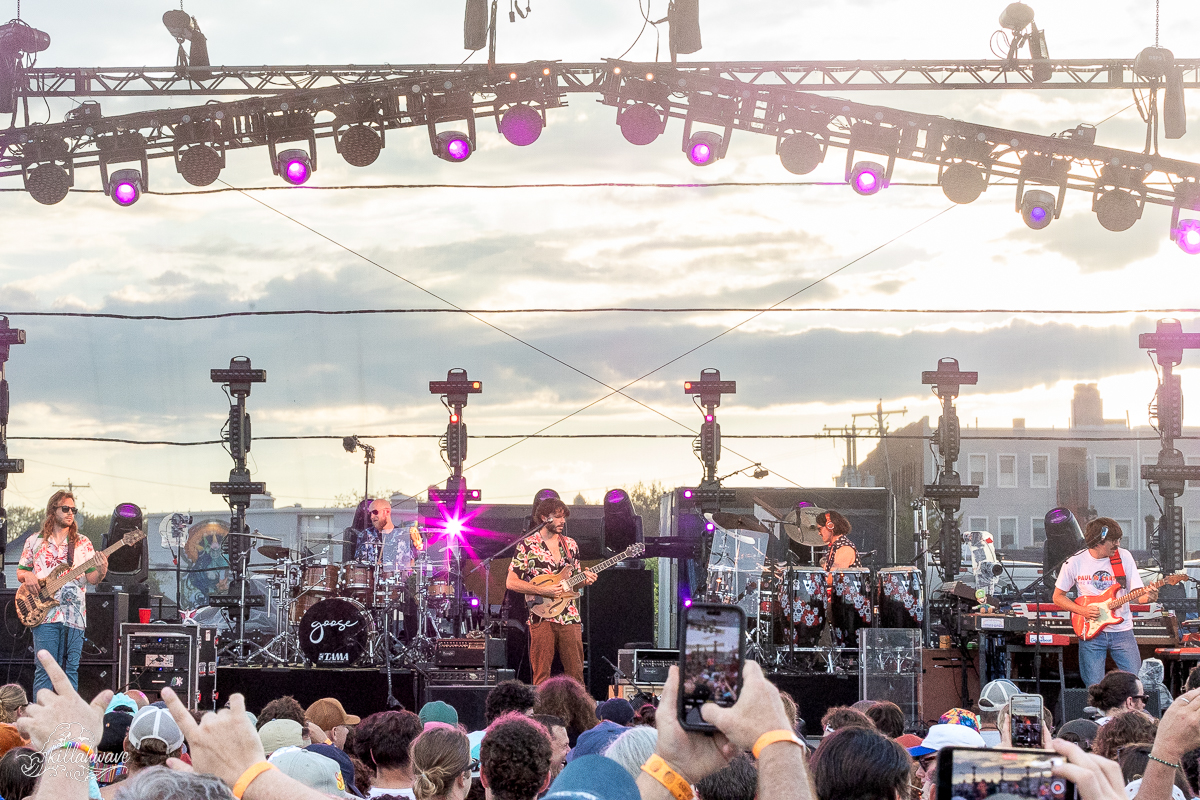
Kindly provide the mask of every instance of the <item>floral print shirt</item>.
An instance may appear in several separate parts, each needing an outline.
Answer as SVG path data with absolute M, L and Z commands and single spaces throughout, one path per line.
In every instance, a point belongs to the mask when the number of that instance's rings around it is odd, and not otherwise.
M 557 574 L 564 565 L 570 565 L 574 574 L 582 569 L 578 559 L 578 546 L 575 540 L 560 534 L 558 539 L 565 558 L 560 562 L 556 562 L 555 554 L 539 535 L 526 540 L 517 545 L 509 568 L 522 580 L 532 582 L 534 578 L 548 574 Z M 575 602 L 571 601 L 558 616 L 549 618 L 550 621 L 562 624 L 581 624 L 581 617 Z M 534 616 L 530 611 L 531 622 Z
M 86 604 L 85 595 L 86 579 L 82 574 L 77 580 L 66 583 L 53 597 L 60 603 L 50 611 L 43 622 L 50 623 L 60 622 L 71 628 L 86 630 Z M 45 578 L 55 566 L 67 563 L 67 543 L 57 546 L 40 535 L 31 535 L 26 539 L 18 566 L 18 570 L 30 570 L 39 578 Z M 92 557 L 95 553 L 93 546 L 85 536 L 78 535 L 74 554 L 73 565 L 78 566 Z M 95 571 L 93 567 L 86 570 L 85 574 Z

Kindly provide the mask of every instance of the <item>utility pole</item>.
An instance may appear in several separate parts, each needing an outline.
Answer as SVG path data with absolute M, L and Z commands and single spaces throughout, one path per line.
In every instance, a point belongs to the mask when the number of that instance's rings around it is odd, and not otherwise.
M 861 487 L 861 480 L 857 465 L 857 437 L 862 436 L 878 437 L 883 441 L 886 461 L 886 417 L 892 414 L 907 414 L 907 408 L 884 411 L 880 400 L 875 410 L 870 412 L 851 413 L 851 425 L 839 428 L 824 426 L 823 433 L 829 438 L 844 438 L 846 442 L 846 459 L 842 474 L 839 479 L 841 485 L 849 487 Z M 873 427 L 858 428 L 857 419 L 862 417 L 870 418 L 876 422 Z M 884 484 L 890 486 L 890 463 L 887 464 L 888 474 Z

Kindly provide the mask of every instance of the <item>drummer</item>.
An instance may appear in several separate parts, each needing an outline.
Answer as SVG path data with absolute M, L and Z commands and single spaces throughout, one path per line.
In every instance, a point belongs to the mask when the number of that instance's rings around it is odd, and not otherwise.
M 419 548 L 419 539 L 411 542 L 410 537 L 395 529 L 392 519 L 392 511 L 390 503 L 383 499 L 377 499 L 371 502 L 369 510 L 369 526 L 358 534 L 355 550 L 355 561 L 384 566 L 385 571 L 406 574 L 411 571 L 414 551 Z
M 837 511 L 823 511 L 815 517 L 819 533 L 827 549 L 821 567 L 827 571 L 861 567 L 856 547 L 849 537 L 851 526 L 848 520 Z

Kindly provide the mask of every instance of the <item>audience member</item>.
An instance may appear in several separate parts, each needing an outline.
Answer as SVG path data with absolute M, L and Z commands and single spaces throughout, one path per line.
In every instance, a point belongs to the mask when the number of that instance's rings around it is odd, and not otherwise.
M 695 785 L 695 790 L 698 800 L 755 800 L 757 792 L 757 771 L 750 756 L 744 753 L 731 760 L 729 764 L 698 781 Z
M 331 744 L 316 743 L 308 745 L 305 750 L 316 753 L 332 760 L 337 763 L 341 771 L 346 793 L 358 797 L 365 797 L 370 788 L 369 776 L 367 776 L 362 789 L 358 785 L 358 771 L 361 761 L 356 766 L 354 757 Z M 361 767 L 365 773 L 365 767 Z
M 1088 688 L 1089 704 L 1101 712 L 1101 717 L 1096 720 L 1100 725 L 1104 725 L 1117 714 L 1123 711 L 1140 710 L 1145 709 L 1145 701 L 1142 683 L 1133 673 L 1115 670 L 1106 674 L 1102 680 Z
M 271 763 L 286 775 L 294 779 L 300 783 L 325 795 L 339 798 L 354 797 L 347 790 L 348 786 L 338 763 L 332 759 L 318 753 L 304 749 L 291 749 L 277 754 L 269 759 Z
M 581 733 L 578 738 L 576 744 L 567 755 L 566 759 L 568 763 L 576 758 L 586 755 L 599 755 L 628 728 L 608 720 L 603 720 L 594 727 Z
M 490 725 L 494 720 L 507 713 L 512 712 L 527 714 L 532 711 L 537 699 L 537 694 L 535 688 L 516 680 L 506 680 L 497 684 L 487 695 L 484 708 L 486 725 Z
M 179 758 L 185 742 L 183 734 L 169 712 L 161 708 L 146 706 L 133 716 L 122 744 L 122 750 L 125 755 L 123 763 L 124 780 L 128 781 L 141 772 L 152 767 L 165 766 L 168 758 Z M 104 800 L 112 800 L 121 784 L 110 780 L 109 785 L 101 787 L 101 795 Z
M 1115 757 L 1126 783 L 1126 789 L 1130 797 L 1136 797 L 1154 746 L 1150 743 L 1138 743 L 1122 746 Z M 1173 800 L 1187 800 L 1193 796 L 1186 777 L 1181 769 L 1176 769 L 1172 796 Z
M 846 726 L 823 739 L 809 761 L 817 800 L 841 800 L 845 798 L 857 798 L 861 800 L 889 800 L 907 796 L 910 783 L 911 760 L 902 746 L 875 730 L 857 726 Z
M 0 758 L 0 796 L 6 800 L 23 800 L 33 795 L 39 772 L 42 755 L 28 747 L 18 747 L 10 750 Z
M 427 725 L 433 722 L 454 726 L 458 726 L 459 718 L 457 710 L 443 701 L 436 700 L 425 703 L 418 712 L 418 716 L 423 725 Z
M 430 722 L 411 745 L 410 752 L 414 780 L 413 789 L 416 800 L 465 800 L 471 786 L 472 759 L 470 755 L 470 744 L 465 733 L 459 729 L 442 723 Z
M 267 703 L 257 716 L 257 725 L 260 730 L 268 723 L 276 719 L 290 719 L 300 724 L 302 728 L 306 727 L 307 720 L 304 709 L 294 697 L 289 695 L 278 698 Z
M 654 728 L 656 724 L 656 718 L 657 710 L 656 706 L 650 703 L 644 703 L 638 707 L 632 724 L 636 726 L 645 726 Z
M 874 724 L 866 714 L 851 707 L 843 706 L 836 706 L 827 710 L 821 721 L 822 728 L 825 734 L 830 734 L 843 727 L 856 726 L 874 729 Z
M 1116 760 L 1117 752 L 1121 747 L 1128 744 L 1153 742 L 1155 737 L 1157 722 L 1147 714 L 1141 711 L 1119 713 L 1111 717 L 1108 723 L 1101 726 L 1092 743 L 1092 752 L 1101 757 Z
M 407 711 L 384 711 L 368 716 L 355 727 L 355 753 L 373 772 L 369 797 L 377 797 L 390 794 L 415 799 L 412 788 L 414 781 L 409 751 L 411 743 L 421 734 L 423 725 L 417 715 Z
M 569 742 L 572 748 L 576 746 L 579 734 L 596 726 L 598 722 L 595 711 L 595 702 L 579 682 L 567 675 L 557 675 L 543 682 L 537 689 L 536 699 L 533 709 L 533 713 L 548 714 L 562 718 L 566 724 Z
M 622 726 L 627 726 L 632 723 L 635 713 L 634 708 L 630 702 L 623 698 L 617 697 L 605 700 L 597 705 L 595 711 L 597 719 L 601 721 L 610 721 Z
M 576 760 L 569 764 L 551 786 L 544 800 L 641 800 L 637 783 L 613 761 L 602 756 L 590 755 Z
M 233 796 L 229 787 L 216 776 L 191 772 L 174 771 L 163 766 L 146 769 L 136 777 L 123 782 L 116 789 L 115 800 L 232 800 Z
M 944 747 L 967 747 L 982 748 L 987 746 L 978 730 L 968 725 L 961 724 L 939 723 L 931 727 L 919 746 L 907 748 L 909 754 L 916 762 L 915 778 L 921 780 L 923 796 L 933 786 L 936 778 L 936 760 L 938 751 Z
M 1163 662 L 1156 658 L 1148 658 L 1143 660 L 1138 673 L 1138 679 L 1142 682 L 1144 694 L 1151 696 L 1158 695 L 1159 715 L 1169 706 L 1173 699 L 1169 691 L 1163 683 L 1165 672 Z
M 889 738 L 895 739 L 904 734 L 905 722 L 905 715 L 898 705 L 889 701 L 879 701 L 873 703 L 865 712 L 879 731 Z
M 645 726 L 636 726 L 627 730 L 609 745 L 602 755 L 617 762 L 636 780 L 641 771 L 641 767 L 654 752 L 657 743 L 658 733 L 656 729 Z
M 345 741 L 349 728 L 357 724 L 361 721 L 359 716 L 347 713 L 339 700 L 331 697 L 327 697 L 316 700 L 304 711 L 304 715 L 307 720 L 319 727 L 336 746 L 345 750 Z
M 540 724 L 526 716 L 511 712 L 494 721 L 488 728 L 480 749 L 481 781 L 485 789 L 487 800 L 534 800 L 549 784 L 550 763 L 552 750 L 549 735 Z
M 863 712 L 865 714 L 870 707 L 874 705 L 876 701 L 865 699 L 863 700 L 857 701 L 850 706 L 852 709 Z
M 978 716 L 980 733 L 989 747 L 998 747 L 1000 743 L 1000 735 L 997 723 L 997 719 L 1000 709 L 1006 706 L 1013 695 L 1021 693 L 1019 687 L 1011 681 L 1006 679 L 998 679 L 989 682 L 982 687 L 978 702 L 979 712 Z
M 803 729 L 798 725 L 799 717 L 799 709 L 793 697 L 788 692 L 780 691 L 780 696 L 785 708 L 785 712 L 792 723 L 792 727 L 798 735 L 803 735 Z
M 11 724 L 0 724 L 0 756 L 12 749 L 23 745 L 26 743 L 24 739 L 20 734 L 16 726 Z
M 1190 669 L 1184 687 L 1184 691 L 1187 692 L 1200 687 L 1200 663 Z
M 1086 752 L 1091 752 L 1093 742 L 1100 727 L 1095 721 L 1081 718 L 1064 723 L 1058 730 L 1057 737 L 1075 744 Z
M 534 714 L 531 718 L 542 724 L 550 735 L 552 748 L 551 763 L 551 780 L 553 781 L 565 766 L 567 753 L 571 750 L 564 721 L 557 716 L 542 714 Z
M 260 727 L 258 731 L 263 748 L 268 757 L 278 750 L 289 747 L 301 748 L 307 745 L 303 737 L 303 729 L 301 723 L 289 718 L 277 718 L 269 721 Z
M 0 723 L 15 724 L 17 720 L 23 713 L 29 702 L 24 688 L 20 684 L 11 683 L 0 686 Z

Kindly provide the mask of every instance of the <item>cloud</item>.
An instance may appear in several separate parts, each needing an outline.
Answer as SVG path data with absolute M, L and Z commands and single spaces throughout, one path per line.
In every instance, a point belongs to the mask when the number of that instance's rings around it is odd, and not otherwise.
M 1083 274 L 1118 270 L 1155 255 L 1164 243 L 1169 243 L 1162 229 L 1157 228 L 1148 220 L 1142 220 L 1127 231 L 1119 232 L 1108 231 L 1101 226 L 1095 215 L 1089 212 L 1079 211 L 1063 215 L 1044 230 L 1018 229 L 1011 238 L 1036 245 L 1034 249 L 1060 254 L 1077 263 Z

